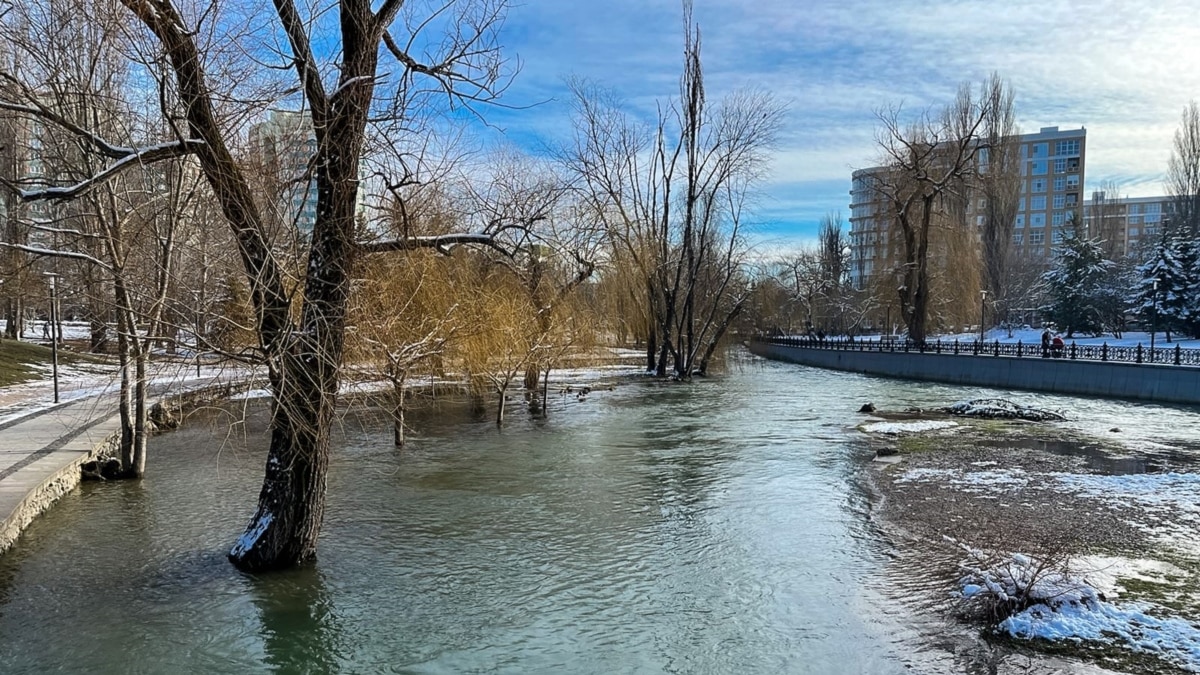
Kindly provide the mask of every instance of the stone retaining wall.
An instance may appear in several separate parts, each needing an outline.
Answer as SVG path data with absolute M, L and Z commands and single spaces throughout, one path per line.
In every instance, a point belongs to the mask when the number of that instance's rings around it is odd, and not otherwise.
M 120 450 L 120 434 L 119 423 L 114 416 L 96 428 L 110 429 L 116 426 L 116 431 L 106 433 L 98 443 L 89 442 L 87 434 L 72 440 L 64 450 L 74 450 L 75 458 L 50 470 L 45 479 L 29 490 L 0 526 L 0 554 L 9 549 L 23 531 L 33 520 L 81 482 L 83 465 L 90 461 L 118 455 Z M 191 391 L 161 397 L 153 406 L 152 412 L 159 430 L 174 428 L 187 411 L 227 398 L 234 393 L 248 389 L 253 384 L 248 380 L 215 384 Z
M 946 383 L 1144 400 L 1171 403 L 1200 404 L 1200 368 L 1177 366 L 1085 361 L 1075 361 L 1063 358 L 1027 358 L 957 355 L 911 352 L 906 353 L 846 351 L 776 345 L 751 341 L 747 344 L 751 352 L 763 357 L 805 365 L 860 373 Z

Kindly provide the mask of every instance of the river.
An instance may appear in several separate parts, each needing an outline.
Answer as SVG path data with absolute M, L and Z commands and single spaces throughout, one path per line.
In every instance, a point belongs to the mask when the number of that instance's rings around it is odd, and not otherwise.
M 515 405 L 503 430 L 464 405 L 449 403 L 409 416 L 415 429 L 404 451 L 393 449 L 387 425 L 368 414 L 348 413 L 336 435 L 326 519 L 317 562 L 298 571 L 253 577 L 236 572 L 223 557 L 255 506 L 266 442 L 262 406 L 253 406 L 243 423 L 222 410 L 199 413 L 181 430 L 152 439 L 148 479 L 139 483 L 85 484 L 36 521 L 0 563 L 0 672 L 240 673 L 257 672 L 881 673 L 956 671 L 956 661 L 907 618 L 911 609 L 885 592 L 890 546 L 873 528 L 863 477 L 872 456 L 854 427 L 859 405 L 870 400 L 881 408 L 941 404 L 980 393 L 979 389 L 881 379 L 742 358 L 723 376 L 685 385 L 636 379 L 578 401 L 573 395 L 554 396 L 548 420 L 532 419 Z M 1036 405 L 1069 405 L 1084 429 L 1117 417 L 1133 434 L 1198 428 L 1195 410 L 1029 394 Z

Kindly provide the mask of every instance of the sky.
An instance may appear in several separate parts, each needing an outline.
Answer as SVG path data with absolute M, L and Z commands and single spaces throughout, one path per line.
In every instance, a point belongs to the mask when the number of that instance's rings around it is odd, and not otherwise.
M 767 89 L 787 106 L 784 126 L 756 209 L 755 232 L 761 243 L 788 248 L 813 242 L 821 216 L 838 211 L 848 219 L 851 171 L 878 164 L 876 109 L 894 104 L 913 114 L 950 103 L 961 82 L 979 83 L 995 70 L 1015 89 L 1017 121 L 1023 133 L 1046 127 L 1087 128 L 1086 193 L 1111 180 L 1129 197 L 1164 194 L 1163 179 L 1175 129 L 1186 102 L 1200 95 L 1200 16 L 1194 0 L 1092 0 L 695 0 L 694 17 L 702 33 L 706 88 L 710 101 L 741 86 Z M 484 112 L 493 129 L 481 131 L 535 153 L 570 137 L 568 78 L 582 78 L 615 92 L 630 110 L 652 120 L 656 103 L 676 97 L 684 43 L 680 0 L 516 0 L 501 34 L 503 48 L 520 61 L 521 70 L 502 100 L 523 110 L 491 109 Z

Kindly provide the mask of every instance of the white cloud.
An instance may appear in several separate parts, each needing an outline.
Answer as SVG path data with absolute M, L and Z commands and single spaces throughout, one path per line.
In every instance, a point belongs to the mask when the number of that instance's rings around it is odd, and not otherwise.
M 969 0 L 808 0 L 696 0 L 695 16 L 703 34 L 706 85 L 711 97 L 744 85 L 765 87 L 790 105 L 786 124 L 763 205 L 770 217 L 812 230 L 820 213 L 848 208 L 848 194 L 828 187 L 837 180 L 848 184 L 851 169 L 875 164 L 873 109 L 900 101 L 913 111 L 948 103 L 961 80 L 977 82 L 996 70 L 1011 82 L 1017 94 L 1018 117 L 1023 128 L 1088 126 L 1088 189 L 1105 180 L 1120 180 L 1126 193 L 1136 196 L 1159 193 L 1173 132 L 1186 101 L 1200 95 L 1200 23 L 1192 0 L 1066 2 Z M 503 125 L 524 134 L 560 139 L 568 131 L 564 76 L 583 75 L 615 89 L 640 113 L 652 116 L 655 102 L 676 95 L 683 37 L 679 3 L 673 0 L 613 0 L 604 4 L 530 0 L 513 8 L 504 42 L 522 57 L 524 68 L 508 99 L 517 104 L 556 98 L 553 103 L 517 114 L 503 114 Z

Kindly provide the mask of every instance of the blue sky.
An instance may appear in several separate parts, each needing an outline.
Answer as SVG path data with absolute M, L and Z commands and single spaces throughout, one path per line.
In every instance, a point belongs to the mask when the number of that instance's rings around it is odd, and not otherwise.
M 1200 96 L 1200 16 L 1193 0 L 1158 0 L 1154 2 L 1050 0 L 695 0 L 694 16 L 703 34 L 706 85 L 710 98 L 746 85 L 769 89 L 788 106 L 785 125 L 757 211 L 758 237 L 765 243 L 786 246 L 812 239 L 820 216 L 839 209 L 847 217 L 850 171 L 877 164 L 875 108 L 896 103 L 913 112 L 950 102 L 960 81 L 979 82 L 995 69 L 1015 89 L 1018 120 L 1023 132 L 1049 126 L 1088 129 L 1087 189 L 1115 180 L 1130 197 L 1160 194 L 1172 136 L 1186 101 Z M 655 102 L 676 95 L 682 48 L 681 3 L 677 0 L 609 0 L 605 2 L 527 0 L 513 7 L 501 36 L 506 52 L 519 56 L 523 68 L 503 100 L 512 105 L 546 102 L 523 111 L 489 110 L 486 117 L 503 131 L 503 139 L 534 152 L 569 135 L 567 77 L 583 77 L 617 92 L 632 109 L 652 119 Z

